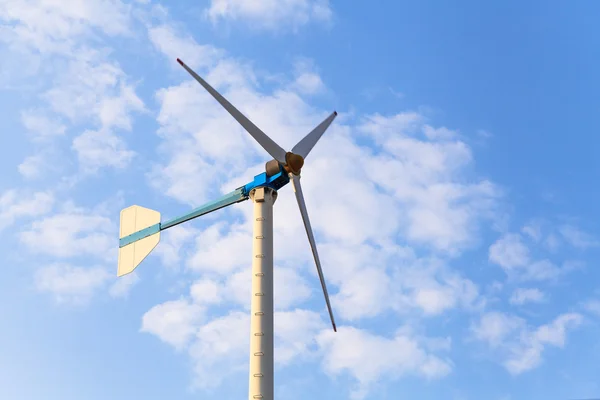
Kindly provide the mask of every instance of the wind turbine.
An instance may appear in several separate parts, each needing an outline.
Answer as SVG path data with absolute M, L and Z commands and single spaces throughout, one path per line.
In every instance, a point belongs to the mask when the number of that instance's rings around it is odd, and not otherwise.
M 134 205 L 122 210 L 120 217 L 120 237 L 118 267 L 118 277 L 132 272 L 154 248 L 159 243 L 161 231 L 214 211 L 251 198 L 254 204 L 250 349 L 249 400 L 259 399 L 270 400 L 274 399 L 274 324 L 273 289 L 273 205 L 277 197 L 277 191 L 291 181 L 317 269 L 333 330 L 337 330 L 300 182 L 300 173 L 307 156 L 337 115 L 335 111 L 330 115 L 294 146 L 290 152 L 285 151 L 183 62 L 177 59 L 181 66 L 213 96 L 243 127 L 263 148 L 273 159 L 266 163 L 264 172 L 254 177 L 253 181 L 229 193 L 182 216 L 160 223 L 160 212 Z

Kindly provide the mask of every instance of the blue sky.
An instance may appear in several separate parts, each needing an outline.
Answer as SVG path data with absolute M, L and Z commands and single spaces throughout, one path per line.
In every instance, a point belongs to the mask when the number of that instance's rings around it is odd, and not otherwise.
M 152 1 L 90 0 L 66 3 L 56 0 L 0 1 L 0 99 L 3 117 L 0 121 L 0 227 L 3 274 L 0 280 L 0 397 L 4 399 L 149 399 L 244 398 L 247 394 L 251 206 L 248 201 L 167 231 L 153 254 L 130 277 L 116 279 L 119 211 L 133 203 L 160 211 L 164 218 L 175 217 L 245 183 L 261 171 L 268 156 L 174 60 L 180 56 L 285 149 L 291 147 L 334 109 L 340 113 L 303 168 L 303 186 L 339 328 L 332 334 L 292 189 L 284 187 L 275 205 L 276 394 L 278 399 L 322 398 L 335 399 L 482 399 L 580 398 L 600 396 L 599 348 L 600 296 L 597 265 L 600 244 L 596 158 L 598 119 L 598 4 L 591 2 L 454 2 L 388 2 L 375 7 L 365 2 L 216 0 L 171 4 Z

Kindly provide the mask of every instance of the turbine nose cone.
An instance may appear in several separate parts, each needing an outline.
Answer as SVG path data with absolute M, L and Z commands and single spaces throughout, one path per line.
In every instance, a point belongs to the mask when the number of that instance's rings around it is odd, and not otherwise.
M 287 165 L 292 173 L 298 175 L 301 169 L 304 164 L 304 158 L 301 156 L 290 152 L 286 154 L 286 161 Z

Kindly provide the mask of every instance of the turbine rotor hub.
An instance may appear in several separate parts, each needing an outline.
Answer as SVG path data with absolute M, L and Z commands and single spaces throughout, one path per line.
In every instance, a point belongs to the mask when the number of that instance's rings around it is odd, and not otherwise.
M 291 152 L 287 152 L 285 158 L 287 164 L 283 167 L 289 174 L 290 172 L 295 175 L 299 175 L 302 167 L 304 164 L 304 158 L 297 154 Z

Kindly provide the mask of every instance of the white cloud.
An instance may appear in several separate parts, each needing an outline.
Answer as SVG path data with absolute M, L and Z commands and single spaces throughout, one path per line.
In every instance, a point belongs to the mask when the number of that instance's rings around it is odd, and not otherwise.
M 489 247 L 489 260 L 494 263 L 508 270 L 515 268 L 527 266 L 530 261 L 529 250 L 525 244 L 523 243 L 519 234 L 506 234 Z
M 551 226 L 547 220 L 537 219 L 524 226 L 521 231 L 534 241 L 535 243 L 544 245 L 546 249 L 555 252 L 561 244 L 567 244 L 578 249 L 586 250 L 593 247 L 597 247 L 600 243 L 594 236 L 584 231 L 572 224 L 563 224 L 556 226 Z
M 198 271 L 209 271 L 223 275 L 227 275 L 242 266 L 246 266 L 250 263 L 250 259 L 252 242 L 252 237 L 249 231 L 243 227 L 234 225 L 230 227 L 229 232 L 225 231 L 226 227 L 225 223 L 219 222 L 204 229 L 196 238 L 196 252 L 189 258 L 187 263 L 189 268 Z M 230 251 L 234 247 L 236 251 Z
M 426 137 L 431 140 L 449 140 L 454 139 L 458 136 L 456 132 L 445 127 L 437 128 L 427 125 L 423 126 L 423 132 Z
M 542 359 L 541 355 L 546 345 L 549 345 L 561 348 L 565 345 L 567 329 L 573 329 L 580 325 L 582 318 L 579 314 L 562 314 L 549 324 L 540 326 L 528 335 L 522 340 L 521 348 L 513 353 L 505 363 L 505 367 L 513 374 L 519 374 L 536 367 L 541 363 Z
M 36 141 L 43 141 L 65 135 L 66 127 L 57 118 L 53 119 L 44 114 L 44 111 L 37 109 L 33 109 L 31 110 L 23 111 L 21 115 L 21 120 L 25 128 L 26 128 Z
M 223 57 L 224 52 L 210 45 L 200 45 L 191 37 L 175 32 L 173 27 L 168 25 L 162 25 L 160 26 L 152 27 L 148 29 L 149 39 L 159 52 L 167 57 L 168 61 L 179 68 L 179 64 L 174 64 L 177 58 L 182 59 L 186 64 L 192 68 L 204 68 L 213 66 L 219 59 Z
M 187 249 L 186 245 L 193 241 L 194 237 L 200 232 L 189 224 L 182 224 L 171 228 L 161 234 L 161 244 L 152 252 L 161 258 L 162 264 L 169 268 L 177 268 L 181 262 L 182 256 L 187 256 Z
M 193 341 L 189 347 L 188 352 L 194 364 L 194 387 L 206 389 L 216 387 L 227 377 L 241 371 L 247 371 L 249 358 L 248 354 L 249 344 L 250 320 L 248 312 L 231 311 L 227 314 L 213 319 L 203 325 L 198 326 L 186 314 L 186 318 L 171 318 L 172 323 L 164 317 L 159 330 L 153 332 L 166 341 L 170 339 L 170 343 L 177 348 L 182 348 L 193 335 Z M 317 313 L 310 311 L 297 309 L 292 311 L 276 312 L 275 317 L 275 360 L 278 365 L 286 365 L 298 358 L 316 357 L 319 353 L 314 348 L 316 335 L 325 325 Z M 159 332 L 169 332 L 178 336 L 174 338 L 168 338 L 165 333 L 159 334 Z M 215 288 L 210 283 L 202 282 L 201 286 Z M 180 324 L 180 320 L 186 321 Z
M 551 280 L 556 278 L 563 273 L 567 271 L 567 268 L 560 268 L 550 261 L 545 259 L 545 260 L 536 261 L 528 265 L 525 271 L 522 276 L 522 280 Z
M 413 111 L 406 111 L 387 117 L 377 113 L 366 117 L 365 118 L 360 127 L 360 131 L 373 137 L 379 144 L 383 144 L 396 134 L 401 132 L 405 134 L 414 132 L 424 121 L 423 115 Z
M 248 313 L 234 311 L 225 316 L 212 320 L 198 329 L 196 335 L 196 339 L 189 352 L 194 364 L 194 386 L 200 388 L 213 388 L 218 386 L 224 378 L 237 372 L 247 370 L 248 366 L 249 333 L 250 329 L 250 318 Z
M 50 211 L 55 201 L 53 194 L 46 192 L 38 192 L 31 194 L 26 193 L 20 190 L 13 189 L 5 192 L 0 196 L 0 230 L 1 230 L 13 224 L 15 220 L 25 217 L 34 217 L 44 215 Z
M 373 317 L 379 314 L 384 310 L 394 305 L 397 295 L 394 295 L 394 283 L 390 281 L 388 276 L 384 270 L 373 268 L 364 268 L 359 273 L 353 272 L 343 279 L 339 292 L 332 297 L 332 302 L 335 313 L 350 321 L 356 320 L 360 318 Z M 316 295 L 322 297 L 320 290 Z M 386 301 L 381 300 L 386 297 Z
M 527 235 L 536 242 L 539 242 L 542 238 L 543 236 L 541 224 L 539 221 L 534 221 L 525 226 L 520 230 Z
M 530 255 L 530 248 L 523 242 L 523 238 L 520 234 L 508 233 L 499 238 L 496 242 L 491 245 L 489 249 L 489 261 L 502 267 L 509 277 L 522 281 L 536 281 L 553 280 L 561 276 L 578 267 L 581 263 L 571 260 L 565 261 L 561 267 L 548 259 L 533 260 Z
M 200 306 L 183 299 L 170 301 L 155 306 L 145 313 L 142 319 L 142 324 L 141 331 L 154 334 L 167 343 L 179 350 L 184 348 L 193 337 L 204 317 L 204 309 Z
M 155 307 L 144 316 L 144 326 L 143 330 L 154 334 L 177 349 L 181 349 L 189 344 L 188 351 L 194 365 L 194 387 L 206 389 L 217 387 L 226 377 L 248 369 L 248 358 L 250 323 L 249 312 L 230 311 L 227 315 L 215 318 L 202 325 L 197 323 L 200 319 L 193 316 L 192 312 L 198 313 L 200 306 L 195 306 L 184 300 L 179 300 L 165 303 Z M 275 360 L 278 365 L 288 365 L 293 359 L 319 356 L 314 348 L 316 335 L 325 325 L 318 314 L 311 311 L 297 309 L 292 311 L 276 312 L 275 319 Z M 203 281 L 195 286 L 194 293 L 206 295 L 206 291 L 200 291 L 200 286 L 214 293 L 215 286 L 209 282 Z M 213 302 L 214 298 L 208 302 Z
M 474 310 L 480 308 L 483 304 L 484 299 L 480 297 L 478 287 L 470 280 L 463 277 L 449 269 L 432 262 L 430 266 L 422 262 L 417 262 L 411 268 L 397 271 L 398 283 L 410 293 L 410 303 L 412 307 L 420 308 L 427 315 L 437 315 L 459 306 L 467 310 Z
M 291 29 L 296 30 L 312 21 L 321 22 L 329 22 L 333 16 L 328 0 L 287 0 L 283 1 L 271 0 L 211 0 L 210 6 L 206 11 L 207 16 L 214 22 L 220 20 L 243 21 L 253 28 L 269 30 Z
M 132 86 L 120 83 L 118 95 L 108 96 L 101 99 L 99 106 L 98 113 L 101 124 L 104 129 L 115 127 L 130 131 L 132 127 L 131 116 L 131 111 L 145 111 L 145 107 L 143 102 L 136 94 Z
M 306 300 L 313 294 L 305 279 L 299 274 L 297 270 L 289 268 L 282 268 L 276 267 L 274 271 L 274 304 L 277 310 L 284 310 L 299 304 Z M 323 297 L 319 290 L 315 295 L 321 297 Z M 315 287 L 317 284 L 311 286 Z
M 419 375 L 429 378 L 438 378 L 448 375 L 453 367 L 450 361 L 427 352 L 416 339 L 400 334 L 392 338 L 381 337 L 360 329 L 349 327 L 340 327 L 339 332 L 335 334 L 331 332 L 322 332 L 317 340 L 324 351 L 323 367 L 328 374 L 335 376 L 345 372 L 349 374 L 358 382 L 358 386 L 352 391 L 352 399 L 359 399 L 365 398 L 371 385 L 383 378 L 397 378 L 407 374 Z
M 367 171 L 379 171 L 377 183 L 396 198 L 405 211 L 406 237 L 416 244 L 427 244 L 437 249 L 453 253 L 474 243 L 479 220 L 492 217 L 496 198 L 500 195 L 499 188 L 487 181 L 464 183 L 462 179 L 462 172 L 470 163 L 472 158 L 470 150 L 466 144 L 457 140 L 428 141 L 418 137 L 433 129 L 424 123 L 425 117 L 415 112 L 404 112 L 387 118 L 378 114 L 366 117 L 358 130 L 375 142 L 382 149 L 379 155 L 368 160 L 366 167 Z
M 132 126 L 132 113 L 145 111 L 145 106 L 127 80 L 127 75 L 116 62 L 107 61 L 111 48 L 105 46 L 105 37 L 130 36 L 133 23 L 131 17 L 132 5 L 123 3 L 119 0 L 77 0 L 67 3 L 54 0 L 9 1 L 0 4 L 0 20 L 7 22 L 0 36 L 0 40 L 9 43 L 9 51 L 27 59 L 26 65 L 36 60 L 40 66 L 36 72 L 41 77 L 35 90 L 41 93 L 41 104 L 22 113 L 21 118 L 33 141 L 47 145 L 72 129 L 64 121 L 69 121 L 72 125 L 95 124 L 98 130 L 87 129 L 82 136 L 76 138 L 73 145 L 84 170 L 91 171 L 103 166 L 121 167 L 131 159 L 132 153 L 125 149 L 124 142 L 116 136 L 114 129 L 130 130 Z M 44 158 L 39 154 L 33 154 L 19 168 L 24 176 L 35 177 L 43 167 Z M 24 74 L 20 71 L 9 71 L 13 79 Z
M 508 336 L 517 330 L 522 329 L 526 321 L 518 317 L 498 312 L 488 312 L 483 314 L 477 324 L 472 326 L 472 330 L 475 338 L 479 340 L 487 342 L 491 347 L 497 347 L 504 343 Z
M 79 304 L 87 302 L 95 292 L 102 288 L 110 277 L 110 275 L 103 267 L 77 267 L 66 264 L 55 264 L 38 269 L 35 274 L 35 285 L 38 290 L 42 292 L 47 292 L 53 295 L 56 301 L 60 303 L 70 302 Z
M 80 163 L 84 170 L 89 171 L 95 171 L 99 168 L 107 166 L 117 168 L 122 168 L 128 165 L 135 155 L 133 151 L 127 150 L 124 141 L 112 132 L 108 130 L 93 131 L 87 129 L 84 133 L 74 139 L 72 148 L 76 151 Z
M 585 309 L 590 312 L 598 316 L 600 316 L 600 300 L 588 300 L 584 305 Z
M 359 246 L 345 246 L 338 244 L 326 244 L 319 247 L 334 311 L 344 319 L 351 321 L 377 316 L 384 312 L 392 310 L 404 315 L 411 312 L 423 316 L 436 316 L 455 308 L 459 308 L 470 311 L 480 309 L 486 301 L 479 293 L 479 289 L 472 281 L 461 276 L 446 265 L 443 261 L 434 259 L 419 259 L 408 250 L 395 246 L 378 248 L 363 244 Z M 331 289 L 340 287 L 337 293 Z M 320 291 L 312 295 L 320 295 Z
M 222 287 L 219 283 L 209 279 L 202 279 L 197 281 L 191 286 L 190 290 L 190 294 L 195 303 L 200 304 L 217 304 L 221 302 L 224 295 L 224 291 Z
M 131 88 L 121 85 L 125 77 L 124 73 L 116 63 L 103 60 L 102 55 L 94 52 L 89 59 L 84 57 L 75 58 L 68 60 L 66 70 L 57 76 L 57 82 L 47 91 L 43 94 L 43 98 L 47 100 L 53 111 L 66 117 L 76 123 L 88 118 L 93 118 L 98 122 L 106 123 L 106 128 L 122 125 L 126 126 L 131 123 L 123 113 L 130 106 L 135 109 L 140 107 L 139 100 L 131 99 Z M 111 109 L 111 102 L 122 91 L 124 110 L 118 110 Z
M 519 288 L 514 290 L 509 300 L 511 304 L 518 305 L 522 305 L 526 303 L 541 303 L 545 301 L 546 297 L 544 293 L 540 290 L 536 288 Z
M 138 283 L 140 279 L 137 274 L 134 272 L 122 277 L 118 277 L 116 281 L 110 286 L 109 291 L 110 296 L 114 298 L 122 298 L 127 297 L 132 288 Z
M 414 296 L 415 304 L 422 309 L 425 314 L 436 315 L 453 308 L 459 303 L 468 308 L 473 306 L 479 295 L 477 287 L 472 281 L 456 276 L 448 279 L 441 284 L 436 282 L 431 287 L 420 287 L 415 289 Z
M 90 120 L 100 127 L 96 130 L 87 129 L 73 140 L 73 148 L 76 152 L 83 169 L 92 171 L 105 166 L 119 168 L 126 166 L 131 160 L 134 153 L 126 148 L 125 142 L 115 133 L 115 129 L 132 130 L 132 113 L 145 111 L 145 106 L 136 94 L 133 87 L 125 82 L 126 76 L 119 66 L 95 57 L 91 60 L 83 59 L 75 59 L 70 61 L 66 73 L 60 76 L 58 83 L 43 95 L 55 112 L 68 118 L 74 123 L 79 123 L 85 120 Z
M 23 230 L 19 235 L 21 242 L 27 246 L 31 252 L 67 258 L 83 255 L 90 255 L 105 260 L 115 260 L 117 245 L 116 239 L 117 231 L 110 219 L 106 217 L 92 214 L 84 210 L 70 210 L 32 222 L 30 229 Z
M 296 78 L 294 82 L 294 86 L 300 93 L 307 94 L 313 94 L 318 93 L 324 89 L 324 85 L 319 75 L 315 73 L 311 72 L 301 72 Z
M 599 246 L 600 242 L 590 235 L 574 226 L 570 225 L 563 225 L 559 230 L 560 233 L 567 242 L 573 246 L 578 248 L 585 249 L 590 247 L 594 247 Z
M 281 367 L 300 360 L 311 360 L 323 357 L 323 364 L 327 372 L 333 376 L 346 371 L 360 384 L 354 394 L 358 397 L 364 397 L 372 383 L 382 377 L 396 378 L 406 374 L 414 374 L 430 378 L 446 376 L 452 370 L 452 362 L 434 355 L 428 351 L 448 351 L 449 340 L 427 339 L 416 339 L 400 333 L 392 339 L 377 336 L 355 328 L 342 327 L 335 336 L 329 333 L 330 328 L 318 313 L 306 310 L 296 309 L 292 311 L 278 311 L 275 316 L 275 361 Z M 187 348 L 194 365 L 194 387 L 205 389 L 217 387 L 227 376 L 248 370 L 249 316 L 247 312 L 230 311 L 227 315 L 215 318 L 203 325 L 199 324 L 204 314 L 203 307 L 183 299 L 156 306 L 145 315 L 142 330 L 154 334 L 177 349 Z M 214 282 L 203 280 L 193 285 L 192 294 L 194 300 L 204 304 L 216 304 L 220 302 L 220 288 Z
M 481 319 L 475 324 L 471 328 L 475 338 L 486 343 L 497 351 L 504 367 L 512 374 L 517 375 L 535 368 L 541 364 L 543 351 L 549 346 L 561 348 L 565 346 L 567 330 L 577 328 L 584 318 L 579 314 L 571 313 L 559 315 L 550 323 L 534 328 L 527 325 L 525 320 L 514 316 L 497 312 L 490 312 L 482 315 Z
M 26 157 L 24 161 L 18 166 L 18 170 L 20 174 L 27 179 L 34 179 L 39 178 L 47 167 L 47 164 L 43 157 L 40 154 L 32 156 Z
M 274 352 L 275 362 L 280 365 L 286 365 L 298 358 L 309 358 L 318 357 L 320 352 L 316 348 L 316 340 L 318 333 L 331 328 L 324 323 L 320 314 L 309 310 L 296 309 L 291 311 L 282 311 L 276 312 L 274 317 L 275 331 L 275 350 Z
M 243 269 L 233 273 L 227 274 L 225 280 L 219 280 L 207 278 L 200 279 L 193 284 L 190 289 L 191 296 L 195 303 L 204 305 L 211 304 L 219 304 L 225 302 L 238 305 L 249 311 L 251 291 L 251 273 L 249 269 Z M 303 278 L 294 269 L 275 267 L 274 276 L 274 305 L 276 310 L 285 310 L 297 305 L 308 299 L 311 293 L 310 289 Z
M 24 48 L 38 51 L 44 54 L 50 53 L 69 54 L 75 46 L 76 38 L 81 37 L 89 38 L 93 34 L 98 31 L 111 36 L 129 33 L 129 7 L 125 5 L 119 0 L 73 0 L 67 4 L 59 0 L 8 0 L 0 3 L 0 19 L 8 23 L 0 39 L 7 40 L 12 48 Z
M 292 85 L 292 89 L 297 90 L 299 93 L 308 95 L 320 93 L 325 89 L 325 85 L 316 70 L 314 63 L 310 59 L 300 58 L 295 62 L 294 71 L 294 80 Z

